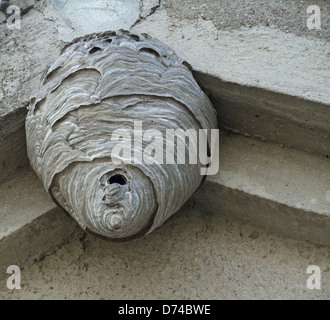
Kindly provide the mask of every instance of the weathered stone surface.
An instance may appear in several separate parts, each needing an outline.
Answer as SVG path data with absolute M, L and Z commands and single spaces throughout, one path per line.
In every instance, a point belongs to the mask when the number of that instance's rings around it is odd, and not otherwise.
M 269 230 L 284 234 L 287 236 L 310 241 L 330 246 L 330 161 L 326 158 L 321 158 L 292 149 L 283 148 L 275 144 L 261 142 L 254 139 L 246 138 L 239 135 L 220 136 L 220 170 L 218 174 L 207 179 L 205 187 L 200 189 L 194 198 L 199 207 L 207 207 L 210 212 L 219 212 L 229 218 L 236 218 L 248 222 L 252 222 Z
M 10 265 L 14 264 L 23 265 L 28 261 L 40 258 L 44 253 L 61 244 L 75 232 L 79 232 L 76 223 L 61 210 L 50 198 L 43 190 L 42 185 L 36 175 L 29 168 L 21 171 L 15 178 L 0 185 L 0 270 L 5 270 Z M 1 279 L 5 275 L 1 273 L 0 275 Z

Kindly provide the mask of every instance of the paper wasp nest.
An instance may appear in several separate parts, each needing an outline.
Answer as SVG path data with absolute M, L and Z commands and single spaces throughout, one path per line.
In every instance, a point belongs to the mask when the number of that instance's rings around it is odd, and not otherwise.
M 129 239 L 144 235 L 158 227 L 169 217 L 179 209 L 199 186 L 204 178 L 200 171 L 203 166 L 197 156 L 197 163 L 189 164 L 166 164 L 167 148 L 163 150 L 164 161 L 147 162 L 142 154 L 151 142 L 144 138 L 139 145 L 134 138 L 141 130 L 156 129 L 165 137 L 166 129 L 194 130 L 217 128 L 215 111 L 209 100 L 195 81 L 187 63 L 178 57 L 169 47 L 145 34 L 134 34 L 122 30 L 89 35 L 76 39 L 62 50 L 61 55 L 48 70 L 43 79 L 37 94 L 31 100 L 26 121 L 27 147 L 31 165 L 42 181 L 45 188 L 56 202 L 62 207 L 86 230 L 113 239 Z M 167 144 L 158 136 L 154 136 L 154 145 L 159 147 Z M 114 153 L 115 147 L 126 142 L 126 149 L 122 147 L 122 152 Z M 149 152 L 150 159 L 154 152 Z

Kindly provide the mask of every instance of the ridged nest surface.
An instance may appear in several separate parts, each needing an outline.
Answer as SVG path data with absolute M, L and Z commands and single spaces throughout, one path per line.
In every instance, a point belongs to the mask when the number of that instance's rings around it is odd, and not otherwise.
M 128 160 L 123 154 L 114 159 L 112 151 L 118 142 L 111 139 L 113 132 L 118 129 L 125 129 L 134 137 L 136 123 L 143 123 L 143 130 L 156 129 L 165 134 L 167 129 L 195 130 L 217 128 L 216 115 L 212 104 L 194 79 L 188 63 L 178 57 L 172 49 L 158 40 L 144 34 L 133 34 L 127 31 L 122 30 L 89 35 L 76 39 L 63 49 L 59 57 L 44 75 L 37 93 L 31 100 L 26 121 L 27 147 L 31 165 L 42 181 L 45 188 L 56 202 L 62 207 L 86 230 L 113 239 L 130 239 L 150 233 L 180 208 L 200 185 L 204 177 L 200 173 L 201 164 L 198 157 L 196 164 L 184 164 L 148 163 L 135 161 L 140 150 L 134 143 Z M 142 148 L 146 148 L 150 142 L 142 140 Z

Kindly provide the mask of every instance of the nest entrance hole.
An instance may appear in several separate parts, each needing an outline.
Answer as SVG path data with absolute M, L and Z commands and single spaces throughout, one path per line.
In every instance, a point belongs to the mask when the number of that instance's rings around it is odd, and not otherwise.
M 108 183 L 110 184 L 114 184 L 125 185 L 127 184 L 127 180 L 126 177 L 120 174 L 116 174 L 114 175 L 108 179 Z

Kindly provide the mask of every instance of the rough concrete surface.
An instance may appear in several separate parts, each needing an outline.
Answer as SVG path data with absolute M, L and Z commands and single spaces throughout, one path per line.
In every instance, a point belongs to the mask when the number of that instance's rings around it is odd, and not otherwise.
M 219 127 L 224 130 L 245 135 L 262 141 L 273 142 L 286 147 L 300 150 L 309 153 L 318 155 L 324 158 L 329 158 L 330 150 L 330 110 L 329 105 L 310 101 L 298 97 L 270 91 L 262 88 L 243 86 L 236 83 L 227 82 L 215 77 L 199 72 L 194 72 L 195 78 L 202 86 L 205 92 L 207 92 L 217 112 Z
M 19 175 L 7 182 L 0 185 L 0 270 L 5 269 L 8 265 L 22 263 L 33 260 L 52 248 L 54 248 L 65 241 L 72 233 L 78 230 L 77 224 L 62 211 L 52 200 L 43 188 L 41 182 L 33 171 L 25 169 L 21 171 Z
M 42 189 L 42 185 L 35 173 L 33 173 L 31 169 L 23 172 L 17 177 L 5 183 L 0 185 L 0 239 L 7 236 L 20 228 L 26 224 L 29 223 L 40 215 L 55 208 L 55 204 L 46 192 L 40 192 Z
M 190 63 L 194 69 L 214 76 L 228 82 L 238 83 L 242 85 L 259 87 L 274 91 L 300 97 L 330 105 L 330 95 L 329 91 L 330 83 L 329 71 L 330 67 L 330 42 L 318 37 L 297 36 L 293 33 L 284 31 L 274 26 L 265 26 L 257 24 L 251 28 L 247 27 L 217 29 L 212 20 L 206 20 L 199 16 L 182 18 L 173 14 L 174 9 L 163 6 L 150 16 L 135 26 L 133 30 L 139 32 L 146 32 L 170 45 L 176 52 Z M 234 0 L 231 4 L 237 6 L 238 12 L 245 13 L 244 6 L 240 7 Z
M 330 39 L 330 4 L 328 0 L 267 0 L 237 0 L 233 1 L 229 0 L 185 0 L 181 1 L 171 0 L 165 0 L 164 5 L 167 9 L 169 16 L 174 18 L 195 20 L 200 17 L 206 20 L 211 20 L 218 30 L 224 30 L 237 29 L 242 27 L 246 27 L 250 28 L 256 26 L 272 27 L 285 32 L 293 33 L 300 36 L 305 36 L 318 37 L 326 39 Z M 321 13 L 321 30 L 309 30 L 306 26 L 306 20 L 311 15 L 306 12 L 307 8 L 312 5 L 319 6 Z
M 218 174 L 208 177 L 207 180 L 214 183 L 224 184 L 228 187 L 241 190 L 258 196 L 264 198 L 309 211 L 317 212 L 330 218 L 330 203 L 328 197 L 330 190 L 330 163 L 329 159 L 316 157 L 296 150 L 284 148 L 278 145 L 269 143 L 268 144 L 238 135 L 222 135 L 220 145 L 220 168 Z
M 126 243 L 115 243 L 95 238 L 94 236 L 75 237 L 71 242 L 60 247 L 53 253 L 28 267 L 22 266 L 21 282 L 22 290 L 7 290 L 5 279 L 0 285 L 0 298 L 5 299 L 223 299 L 330 299 L 330 253 L 328 248 L 288 239 L 268 233 L 250 225 L 225 220 L 219 212 L 210 212 L 204 208 L 196 207 L 191 200 L 180 212 L 169 220 L 160 228 L 145 238 Z M 308 265 L 318 265 L 321 270 L 321 290 L 307 290 L 306 283 L 309 276 L 306 272 Z
M 261 226 L 267 230 L 271 230 L 284 235 L 298 239 L 308 240 L 318 244 L 330 245 L 330 163 L 328 159 L 322 159 L 296 150 L 284 148 L 275 144 L 261 142 L 254 139 L 246 138 L 239 135 L 221 135 L 219 164 L 220 168 L 216 175 L 208 177 L 204 186 L 195 194 L 194 199 L 201 208 L 206 207 L 211 211 L 220 212 L 228 218 L 252 222 Z

